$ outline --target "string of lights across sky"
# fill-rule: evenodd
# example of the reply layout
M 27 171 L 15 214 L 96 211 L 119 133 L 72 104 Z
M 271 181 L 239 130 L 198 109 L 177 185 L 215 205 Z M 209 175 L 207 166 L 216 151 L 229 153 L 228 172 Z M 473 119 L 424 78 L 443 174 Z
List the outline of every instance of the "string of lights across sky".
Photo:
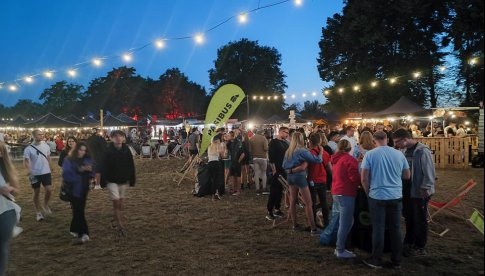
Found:
M 291 2 L 298 7 L 303 5 L 303 0 L 284 0 L 257 7 L 248 11 L 241 12 L 226 19 L 202 32 L 190 35 L 161 38 L 138 47 L 132 48 L 120 54 L 114 54 L 101 57 L 94 57 L 90 60 L 88 60 L 60 69 L 49 69 L 39 73 L 27 74 L 24 77 L 8 81 L 0 82 L 0 90 L 6 88 L 9 92 L 14 92 L 20 89 L 24 85 L 33 84 L 36 78 L 43 77 L 47 79 L 53 79 L 55 74 L 64 72 L 69 78 L 75 78 L 82 67 L 89 66 L 100 67 L 109 60 L 120 59 L 126 64 L 131 63 L 134 58 L 134 54 L 150 46 L 154 47 L 158 50 L 163 50 L 169 42 L 181 40 L 193 40 L 195 44 L 202 45 L 205 41 L 206 34 L 217 29 L 233 20 L 237 20 L 239 24 L 246 24 L 250 14 L 255 12 Z M 337 87 L 333 90 L 328 89 L 321 91 L 327 97 L 330 93 L 335 92 L 342 94 L 347 91 L 360 92 L 364 87 L 375 88 L 384 82 L 387 82 L 392 85 L 405 80 L 417 80 L 425 74 L 421 71 L 414 71 L 411 75 L 390 77 L 383 80 L 375 80 L 369 81 L 368 85 L 355 84 L 350 87 Z M 255 101 L 270 101 L 290 99 L 300 99 L 315 98 L 322 94 L 315 91 L 310 92 L 292 93 L 289 95 L 277 96 L 279 95 L 269 96 L 252 95 L 250 98 Z M 482 60 L 478 57 L 471 57 L 467 63 L 471 66 L 475 66 Z M 439 69 L 442 73 L 448 69 L 442 65 Z

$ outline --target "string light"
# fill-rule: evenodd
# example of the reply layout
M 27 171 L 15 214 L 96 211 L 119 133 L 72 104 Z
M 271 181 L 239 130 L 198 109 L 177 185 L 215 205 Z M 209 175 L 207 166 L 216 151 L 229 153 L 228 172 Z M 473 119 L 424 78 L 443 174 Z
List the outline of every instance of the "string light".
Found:
M 391 84 L 395 84 L 397 82 L 397 78 L 393 77 L 394 78 L 390 78 L 389 81 Z
M 421 76 L 421 72 L 414 72 L 413 75 L 414 78 L 417 79 Z
M 316 97 L 317 95 L 316 91 L 315 93 L 314 91 L 312 94 L 313 97 Z
M 274 96 L 274 100 L 278 100 L 279 97 L 278 96 Z
M 265 98 L 262 96 L 260 96 L 260 100 L 263 100 Z
M 240 13 L 238 17 L 238 19 L 239 23 L 243 24 L 247 23 L 248 19 L 248 14 L 245 12 L 241 13 Z
M 45 71 L 43 74 L 46 78 L 51 79 L 53 76 L 53 71 Z
M 325 90 L 324 93 L 325 95 L 329 95 L 330 94 L 330 90 Z
M 201 33 L 197 34 L 194 37 L 195 43 L 201 45 L 199 44 L 203 44 L 205 40 L 204 35 Z
M 126 53 L 122 55 L 122 59 L 126 62 L 131 62 L 133 59 L 132 55 L 130 53 Z
M 302 6 L 303 4 L 303 0 L 294 0 L 295 7 L 296 6 Z
M 257 96 L 253 96 L 253 100 L 257 100 Z
M 346 90 L 343 88 L 339 88 L 338 91 L 340 93 L 342 93 Z
M 469 64 L 472 66 L 476 65 L 478 62 L 478 58 L 474 57 L 475 58 L 471 58 L 469 61 Z
M 296 95 L 294 94 L 290 96 L 292 97 L 290 98 L 295 99 L 296 97 Z
M 270 100 L 271 100 L 271 96 L 268 96 L 267 99 Z
M 24 81 L 27 83 L 32 83 L 33 82 L 33 78 L 30 76 L 28 76 L 24 78 Z
M 445 72 L 447 69 L 447 67 L 445 66 L 440 66 L 439 69 L 441 72 Z
M 161 39 L 159 39 L 155 41 L 155 44 L 156 48 L 161 49 L 165 48 L 165 41 Z
M 360 90 L 360 86 L 356 85 L 353 87 L 353 89 L 356 93 L 357 92 Z
M 98 58 L 94 58 L 92 61 L 93 65 L 97 67 L 100 67 L 102 64 L 102 60 Z
M 67 72 L 67 74 L 71 77 L 75 77 L 77 74 L 76 70 L 72 69 L 69 69 Z
M 13 92 L 17 91 L 18 89 L 18 87 L 17 86 L 12 84 L 13 85 L 9 85 L 8 89 Z
M 306 98 L 307 96 L 306 92 L 305 94 L 304 92 L 302 95 L 303 98 Z
M 371 83 L 371 87 L 375 88 L 376 87 L 378 86 L 378 82 L 376 81 L 372 81 Z

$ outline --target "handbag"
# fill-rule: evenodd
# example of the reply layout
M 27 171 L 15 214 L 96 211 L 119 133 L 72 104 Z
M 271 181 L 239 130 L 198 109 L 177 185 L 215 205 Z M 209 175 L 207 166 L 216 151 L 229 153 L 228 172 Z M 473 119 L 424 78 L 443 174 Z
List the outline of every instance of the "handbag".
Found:
M 73 191 L 73 187 L 70 183 L 63 181 L 63 182 L 60 189 L 59 198 L 63 201 L 67 202 L 71 202 L 72 200 Z

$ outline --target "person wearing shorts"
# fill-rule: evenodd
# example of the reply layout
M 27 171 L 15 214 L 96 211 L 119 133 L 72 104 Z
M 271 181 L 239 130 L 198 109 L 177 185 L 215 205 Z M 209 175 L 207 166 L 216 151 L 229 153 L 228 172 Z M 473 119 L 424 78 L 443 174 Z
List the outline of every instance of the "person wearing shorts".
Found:
M 26 168 L 32 188 L 34 192 L 33 199 L 36 215 L 36 220 L 40 221 L 44 220 L 44 216 L 52 214 L 49 204 L 52 192 L 52 182 L 50 162 L 50 147 L 44 142 L 44 133 L 39 130 L 32 131 L 33 143 L 25 148 L 23 158 L 24 167 Z M 41 185 L 45 188 L 44 204 L 41 208 L 40 199 L 40 190 Z
M 113 228 L 118 230 L 120 236 L 126 237 L 127 234 L 122 220 L 123 216 L 122 212 L 124 203 L 127 196 L 128 186 L 135 186 L 135 171 L 134 160 L 130 150 L 125 143 L 126 139 L 124 132 L 117 130 L 110 133 L 110 136 L 112 143 L 110 143 L 105 153 L 104 160 L 104 173 L 101 174 L 101 178 L 102 186 L 108 188 L 110 199 L 113 203 L 114 218 L 111 223 Z

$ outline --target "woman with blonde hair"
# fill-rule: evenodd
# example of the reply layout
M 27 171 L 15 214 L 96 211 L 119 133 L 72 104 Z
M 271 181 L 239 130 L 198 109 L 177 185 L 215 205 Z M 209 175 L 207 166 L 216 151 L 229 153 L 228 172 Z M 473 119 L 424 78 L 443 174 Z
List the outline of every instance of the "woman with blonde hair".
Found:
M 7 267 L 9 249 L 9 245 L 12 237 L 14 228 L 20 217 L 20 207 L 15 202 L 13 194 L 17 192 L 18 182 L 18 178 L 17 173 L 12 163 L 8 154 L 6 144 L 0 141 L 0 275 L 4 275 L 6 271 Z
M 213 200 L 217 200 L 221 199 L 220 196 L 219 190 L 223 189 L 224 185 L 224 169 L 223 164 L 219 161 L 224 158 L 225 152 L 225 146 L 221 143 L 220 139 L 215 139 L 213 138 L 209 147 L 208 148 L 208 168 L 211 186 L 210 192 Z
M 303 134 L 299 132 L 295 132 L 293 136 L 289 147 L 285 154 L 285 157 L 283 161 L 283 167 L 286 171 L 288 176 L 288 181 L 290 192 L 290 210 L 289 210 L 293 224 L 293 230 L 303 230 L 301 226 L 297 224 L 296 211 L 296 204 L 299 192 L 301 194 L 304 202 L 307 221 L 310 227 L 311 235 L 319 235 L 320 233 L 316 226 L 313 214 L 312 201 L 307 179 L 306 166 L 306 162 L 317 163 L 323 163 L 323 148 L 319 146 L 319 152 L 318 156 L 314 156 L 305 148 L 305 144 Z
M 360 162 L 362 161 L 366 153 L 367 152 L 375 148 L 376 146 L 373 139 L 373 135 L 372 133 L 368 131 L 364 131 L 361 135 L 359 141 L 359 145 L 355 148 L 354 153 L 354 157 Z

